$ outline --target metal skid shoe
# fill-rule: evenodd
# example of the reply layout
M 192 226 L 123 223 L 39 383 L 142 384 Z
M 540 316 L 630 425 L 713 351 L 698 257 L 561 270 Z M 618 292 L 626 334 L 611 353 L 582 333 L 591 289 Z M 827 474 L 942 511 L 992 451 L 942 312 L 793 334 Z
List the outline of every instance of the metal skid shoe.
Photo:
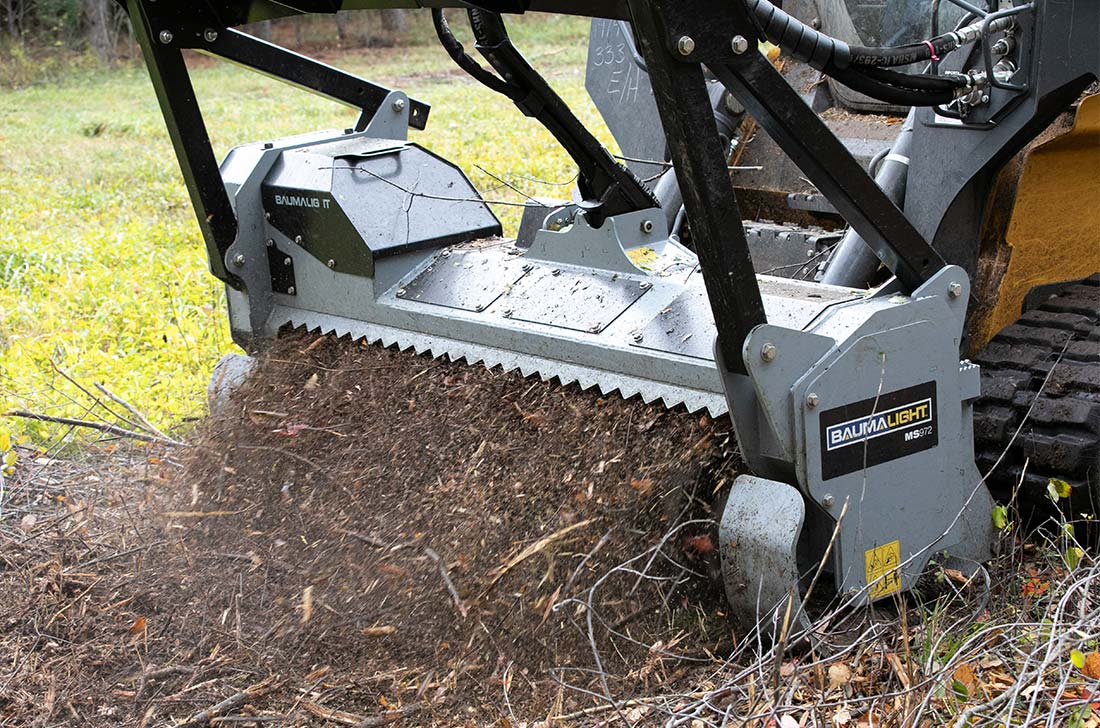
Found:
M 974 464 L 971 403 L 979 394 L 979 367 L 957 358 L 970 286 L 962 269 L 949 265 L 908 297 L 883 291 L 866 299 L 834 305 L 802 331 L 766 324 L 756 327 L 744 343 L 743 359 L 749 375 L 726 374 L 724 380 L 742 452 L 756 476 L 740 476 L 733 485 L 720 524 L 723 575 L 727 594 L 736 614 L 758 620 L 763 633 L 773 636 L 810 627 L 800 594 L 818 572 L 829 575 L 838 594 L 852 607 L 911 590 L 932 556 L 941 554 L 978 563 L 990 558 L 992 501 Z

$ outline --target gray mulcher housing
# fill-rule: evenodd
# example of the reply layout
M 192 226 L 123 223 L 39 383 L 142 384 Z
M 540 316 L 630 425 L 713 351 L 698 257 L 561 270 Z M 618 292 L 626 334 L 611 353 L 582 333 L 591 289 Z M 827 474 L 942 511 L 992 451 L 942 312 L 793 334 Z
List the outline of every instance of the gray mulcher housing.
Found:
M 573 204 L 529 206 L 519 241 L 501 239 L 499 222 L 460 170 L 407 138 L 408 128 L 426 126 L 427 105 L 238 33 L 230 26 L 272 15 L 349 9 L 363 3 L 233 2 L 175 13 L 147 0 L 128 2 L 203 227 L 214 273 L 226 281 L 232 331 L 251 350 L 287 325 L 521 372 L 718 416 L 730 413 L 750 474 L 737 478 L 721 519 L 721 552 L 727 592 L 737 613 L 772 633 L 786 616 L 807 623 L 793 587 L 823 563 L 836 589 L 858 605 L 911 589 L 933 555 L 945 553 L 970 567 L 990 557 L 992 502 L 973 459 L 972 403 L 979 394 L 979 368 L 960 359 L 974 257 L 955 233 L 976 223 L 989 176 L 1097 76 L 1095 39 L 1066 35 L 1097 28 L 1098 9 L 1092 0 L 1072 2 L 1076 30 L 1040 3 L 1011 2 L 962 29 L 963 50 L 951 56 L 961 76 L 920 76 L 916 88 L 900 89 L 853 65 L 848 45 L 819 35 L 762 0 L 618 0 L 580 4 L 564 0 L 466 3 L 480 52 L 499 75 L 491 75 L 464 53 L 439 11 L 433 14 L 441 40 L 455 61 L 547 127 L 579 164 L 578 192 Z M 179 48 L 194 47 L 310 88 L 363 111 L 355 128 L 237 147 L 216 171 Z M 590 89 L 619 88 L 617 96 L 593 93 L 627 150 L 658 157 L 632 164 L 639 175 L 666 158 L 676 172 L 647 187 L 601 147 L 510 43 L 500 13 L 525 10 L 582 13 L 597 17 Z M 849 222 L 826 283 L 756 274 L 754 257 L 780 268 L 827 252 L 842 235 L 766 223 L 743 225 L 725 159 L 749 114 L 814 186 L 789 204 Z M 944 122 L 907 124 L 875 181 L 853 156 L 876 148 L 842 142 L 756 48 L 761 31 L 797 58 L 887 101 L 909 100 Z M 943 182 L 913 224 L 897 205 L 931 183 L 910 171 L 907 193 L 896 177 L 909 167 L 908 145 L 923 152 Z M 1012 70 L 988 75 L 991 48 L 1009 32 L 1015 38 Z M 894 276 L 869 291 L 858 280 L 881 261 Z M 953 165 L 957 139 L 971 162 Z M 954 220 L 950 229 L 930 223 L 933 214 Z M 1071 57 L 1062 52 L 1068 39 L 1083 51 Z M 991 90 L 984 101 L 970 91 L 983 83 Z

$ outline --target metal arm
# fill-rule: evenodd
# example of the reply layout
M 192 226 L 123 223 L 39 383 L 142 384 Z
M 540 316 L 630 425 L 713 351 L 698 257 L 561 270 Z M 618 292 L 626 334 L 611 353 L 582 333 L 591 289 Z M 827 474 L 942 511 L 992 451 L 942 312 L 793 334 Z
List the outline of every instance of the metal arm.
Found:
M 247 34 L 228 28 L 221 31 L 211 29 L 204 32 L 201 41 L 195 48 L 207 53 L 230 61 L 273 78 L 360 110 L 362 114 L 360 123 L 364 128 L 392 90 Z M 421 130 L 425 129 L 430 109 L 429 104 L 410 98 L 409 126 Z
M 578 185 L 589 220 L 594 227 L 601 227 L 607 217 L 634 211 L 659 207 L 657 200 L 625 166 L 619 164 L 573 113 L 565 103 L 513 45 L 498 14 L 479 10 L 470 10 L 470 19 L 478 42 L 477 49 L 506 80 L 506 91 L 521 111 L 540 122 L 579 165 Z

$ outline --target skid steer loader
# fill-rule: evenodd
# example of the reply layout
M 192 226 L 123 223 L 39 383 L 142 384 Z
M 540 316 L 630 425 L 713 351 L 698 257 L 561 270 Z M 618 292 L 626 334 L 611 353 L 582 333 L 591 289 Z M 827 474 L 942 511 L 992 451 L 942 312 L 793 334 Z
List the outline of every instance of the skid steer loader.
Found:
M 799 589 L 820 572 L 855 605 L 911 590 L 934 556 L 976 567 L 992 553 L 991 492 L 1060 476 L 1075 485 L 1074 508 L 1090 508 L 1100 492 L 1100 225 L 1095 198 L 1100 170 L 1100 97 L 1086 95 L 1100 73 L 1100 6 L 1092 0 L 788 0 L 625 0 L 223 0 L 207 3 L 125 0 L 197 213 L 214 275 L 225 282 L 233 338 L 251 354 L 289 326 L 510 370 L 732 420 L 748 468 L 730 488 L 719 527 L 723 580 L 735 614 L 773 634 L 780 623 L 807 624 Z M 243 23 L 291 15 L 386 7 L 420 8 L 431 16 L 443 48 L 461 68 L 545 126 L 579 166 L 573 200 L 527 206 L 517 239 L 503 240 L 501 224 L 462 171 L 407 136 L 429 125 L 429 104 L 240 32 Z M 359 112 L 353 127 L 238 146 L 218 165 L 187 71 L 185 48 L 216 56 L 348 105 Z M 599 143 L 510 41 L 504 18 L 528 11 L 592 16 L 588 87 L 623 150 L 622 163 Z M 462 8 L 483 61 L 475 60 L 451 30 Z M 232 380 L 232 360 L 215 377 Z

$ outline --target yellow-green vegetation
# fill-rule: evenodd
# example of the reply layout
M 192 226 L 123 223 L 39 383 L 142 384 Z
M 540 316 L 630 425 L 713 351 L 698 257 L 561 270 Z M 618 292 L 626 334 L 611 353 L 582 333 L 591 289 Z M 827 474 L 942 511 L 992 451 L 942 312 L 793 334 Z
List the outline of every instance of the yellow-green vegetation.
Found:
M 203 413 L 205 388 L 212 365 L 232 347 L 225 320 L 223 290 L 207 270 L 205 248 L 144 67 L 133 66 L 109 71 L 78 70 L 60 82 L 0 91 L 0 409 L 80 417 L 90 403 L 58 372 L 59 368 L 84 384 L 101 381 L 163 428 Z M 545 130 L 459 71 L 437 45 L 326 55 L 326 60 L 433 104 L 427 132 L 414 132 L 414 139 L 463 166 L 488 198 L 523 199 L 475 167 L 478 165 L 533 195 L 568 197 L 570 186 L 549 186 L 532 181 L 566 182 L 575 175 L 574 167 Z M 197 58 L 192 59 L 196 91 L 206 114 L 216 152 L 221 156 L 235 144 L 325 128 L 346 128 L 356 117 L 351 110 L 229 65 Z M 570 18 L 538 18 L 513 22 L 515 40 L 582 117 L 605 139 L 610 140 L 582 86 L 588 23 Z M 64 432 L 51 425 L 8 421 L 11 430 L 41 442 Z M 513 207 L 497 209 L 508 228 L 515 228 L 519 214 Z

